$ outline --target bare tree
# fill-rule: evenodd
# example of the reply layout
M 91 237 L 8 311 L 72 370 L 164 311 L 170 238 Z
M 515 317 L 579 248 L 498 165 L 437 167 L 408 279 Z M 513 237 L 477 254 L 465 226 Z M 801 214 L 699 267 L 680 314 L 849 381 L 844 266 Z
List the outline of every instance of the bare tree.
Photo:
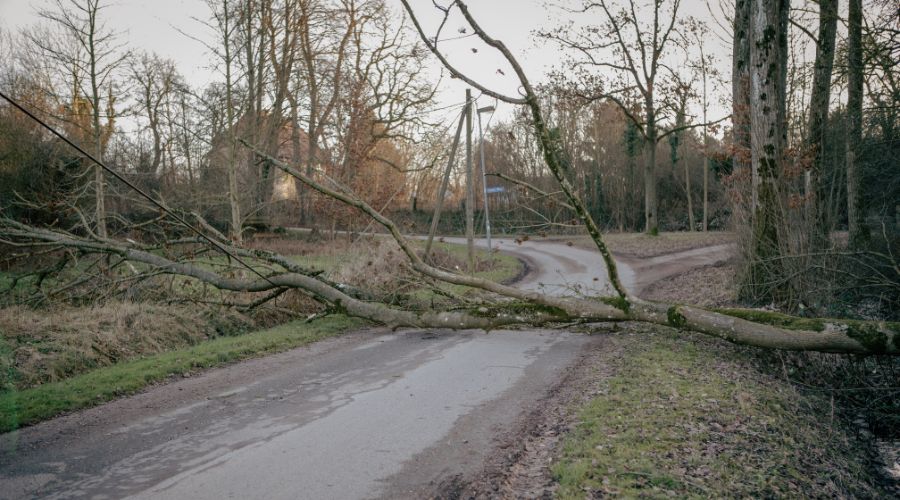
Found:
M 611 0 L 601 0 L 597 2 L 585 2 L 578 12 L 587 15 L 598 14 L 603 21 L 600 27 L 593 26 L 572 34 L 566 27 L 543 35 L 554 40 L 579 54 L 580 58 L 573 63 L 574 68 L 594 67 L 613 71 L 618 78 L 604 87 L 603 82 L 597 82 L 594 75 L 586 74 L 579 93 L 588 99 L 608 99 L 617 103 L 633 122 L 644 139 L 644 158 L 645 232 L 656 235 L 659 229 L 656 160 L 657 143 L 668 134 L 659 134 L 662 100 L 667 93 L 662 87 L 663 76 L 671 70 L 665 63 L 666 54 L 681 40 L 677 35 L 679 16 L 680 0 L 652 0 L 651 5 L 652 12 L 644 12 L 636 0 L 628 0 L 623 7 L 617 8 Z M 637 116 L 627 100 L 629 93 L 637 93 L 641 99 L 641 116 Z
M 49 21 L 65 34 L 75 44 L 60 44 L 55 40 L 32 36 L 30 41 L 48 56 L 73 73 L 72 90 L 74 103 L 85 98 L 90 114 L 89 134 L 93 153 L 99 158 L 103 157 L 107 141 L 113 125 L 114 113 L 113 81 L 114 73 L 128 54 L 122 52 L 116 42 L 116 33 L 105 26 L 101 17 L 102 0 L 54 0 L 53 8 L 40 11 L 40 16 Z M 103 170 L 95 165 L 93 182 L 94 200 L 94 229 L 100 237 L 107 237 L 107 213 L 105 195 L 105 179 Z
M 704 150 L 703 191 L 703 204 L 702 227 L 703 232 L 708 231 L 709 219 L 709 174 L 711 169 L 710 158 L 712 154 L 710 140 L 708 118 L 710 83 L 719 81 L 720 74 L 716 68 L 714 56 L 706 52 L 706 45 L 708 38 L 712 33 L 705 23 L 693 19 L 688 25 L 687 35 L 693 45 L 697 47 L 700 58 L 690 65 L 698 72 L 701 83 L 701 100 L 703 144 Z M 734 115 L 732 115 L 732 123 L 734 123 Z
M 163 121 L 165 117 L 165 108 L 168 102 L 183 84 L 173 61 L 164 59 L 154 54 L 142 54 L 131 62 L 129 69 L 131 79 L 136 85 L 138 91 L 135 98 L 138 116 L 146 120 L 152 143 L 152 155 L 148 162 L 142 162 L 138 167 L 139 173 L 150 178 L 155 178 L 159 173 L 159 169 L 163 159 L 165 134 Z
M 224 84 L 225 102 L 225 119 L 224 130 L 227 135 L 227 140 L 225 164 L 227 179 L 228 202 L 230 210 L 230 237 L 235 244 L 241 245 L 243 240 L 243 223 L 237 176 L 237 123 L 235 115 L 237 100 L 235 96 L 236 79 L 235 72 L 237 61 L 234 42 L 238 27 L 233 0 L 206 0 L 213 19 L 206 25 L 217 35 L 217 43 L 206 46 L 221 62 L 225 80 Z
M 0 236 L 6 244 L 22 247 L 40 246 L 43 250 L 68 249 L 110 255 L 119 260 L 145 263 L 161 273 L 184 275 L 224 290 L 266 294 L 261 300 L 284 289 L 298 289 L 333 309 L 380 322 L 393 327 L 404 326 L 442 328 L 493 328 L 510 324 L 545 324 L 552 321 L 637 321 L 692 330 L 737 343 L 769 348 L 834 352 L 900 354 L 900 324 L 840 320 L 802 321 L 786 316 L 743 311 L 714 311 L 689 306 L 649 302 L 630 295 L 621 284 L 616 267 L 597 226 L 568 177 L 558 139 L 545 120 L 541 103 L 522 67 L 503 42 L 490 37 L 475 20 L 464 1 L 456 0 L 453 4 L 483 43 L 501 53 L 518 79 L 524 96 L 514 97 L 495 92 L 459 71 L 443 59 L 449 70 L 467 79 L 472 85 L 510 103 L 523 104 L 532 118 L 532 129 L 547 168 L 551 171 L 567 204 L 586 228 L 603 258 L 615 295 L 603 297 L 556 297 L 520 289 L 465 274 L 451 272 L 429 265 L 394 222 L 346 188 L 329 186 L 280 159 L 269 156 L 256 145 L 242 141 L 253 152 L 322 195 L 348 206 L 381 225 L 393 237 L 412 269 L 429 279 L 483 290 L 483 302 L 450 310 L 409 310 L 382 303 L 362 300 L 340 285 L 329 281 L 317 270 L 306 269 L 277 254 L 233 247 L 214 231 L 200 232 L 204 240 L 182 237 L 159 243 L 121 242 L 92 235 L 78 235 L 55 229 L 38 228 L 8 219 L 0 219 Z M 251 273 L 235 276 L 190 262 L 199 244 L 204 241 L 239 262 Z M 424 32 L 407 0 L 402 0 L 426 46 L 440 57 L 431 38 Z M 776 125 L 778 110 L 771 110 L 753 118 L 753 124 Z M 761 10 L 762 24 L 780 22 L 782 12 Z M 771 86 L 778 92 L 778 73 L 772 83 L 759 78 L 755 81 L 763 90 Z M 758 154 L 754 161 L 768 167 L 776 161 Z M 126 182 L 123 177 L 97 160 L 97 165 Z M 779 50 L 769 46 L 775 65 L 779 60 Z M 754 54 L 754 62 L 765 61 L 766 54 Z M 160 209 L 174 216 L 162 203 L 155 202 Z M 182 218 L 174 217 L 181 225 L 188 225 Z M 753 145 L 767 150 L 758 142 Z
M 673 133 L 669 135 L 670 155 L 673 171 L 677 168 L 680 160 L 681 144 L 683 139 L 684 131 L 688 124 L 687 111 L 689 101 L 695 97 L 691 83 L 682 79 L 676 74 L 674 78 L 676 82 L 674 86 L 674 98 L 672 104 L 675 116 Z M 687 204 L 688 221 L 689 231 L 696 231 L 691 188 L 689 163 L 685 161 L 684 166 L 685 186 L 684 186 Z
M 304 84 L 307 101 L 308 116 L 307 121 L 307 143 L 305 163 L 307 175 L 312 175 L 316 164 L 324 159 L 320 157 L 320 144 L 327 127 L 331 120 L 344 84 L 344 62 L 348 55 L 348 48 L 356 26 L 365 20 L 360 18 L 356 0 L 341 0 L 341 5 L 328 7 L 324 4 L 324 0 L 301 0 L 299 4 L 300 13 L 296 28 L 299 32 L 300 53 L 301 61 L 299 77 Z M 310 199 L 307 199 L 303 217 L 308 217 Z M 296 101 L 291 104 L 296 109 L 298 105 Z

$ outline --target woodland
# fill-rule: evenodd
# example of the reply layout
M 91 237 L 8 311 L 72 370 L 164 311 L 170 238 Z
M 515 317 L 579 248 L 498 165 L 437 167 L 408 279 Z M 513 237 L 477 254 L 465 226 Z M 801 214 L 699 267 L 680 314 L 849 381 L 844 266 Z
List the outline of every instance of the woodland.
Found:
M 175 60 L 130 43 L 107 0 L 47 0 L 36 12 L 36 23 L 0 31 L 0 432 L 126 395 L 171 376 L 310 343 L 367 325 L 391 330 L 420 329 L 446 336 L 457 330 L 624 331 L 636 339 L 608 379 L 621 382 L 617 402 L 637 416 L 651 411 L 642 392 L 628 401 L 630 377 L 670 398 L 684 387 L 652 370 L 691 371 L 698 393 L 650 427 L 667 428 L 666 418 L 695 425 L 694 403 L 704 407 L 736 377 L 735 408 L 745 409 L 743 380 L 789 406 L 789 392 L 772 391 L 751 365 L 831 398 L 828 418 L 817 394 L 813 419 L 834 421 L 836 412 L 886 438 L 900 435 L 900 74 L 900 18 L 890 0 L 618 0 L 546 2 L 559 16 L 528 30 L 533 44 L 559 51 L 553 66 L 541 69 L 527 53 L 507 43 L 478 4 L 461 0 L 204 0 L 205 14 L 176 27 L 181 38 L 204 49 L 210 77 L 203 83 Z M 530 265 L 503 251 L 498 239 L 512 245 L 541 241 L 591 250 L 603 264 L 603 293 L 574 288 L 558 293 L 517 286 Z M 689 251 L 693 245 L 728 247 L 731 259 L 667 283 L 678 293 L 647 295 L 631 291 L 620 266 L 652 261 L 668 245 Z M 819 470 L 836 468 L 820 457 L 819 434 L 797 433 Z M 124 374 L 109 388 L 88 377 L 108 368 Z M 803 496 L 808 492 L 753 488 L 746 495 Z M 605 436 L 588 436 L 585 457 L 603 448 Z M 836 438 L 837 455 L 868 454 Z M 822 492 L 858 492 L 850 479 Z M 617 407 L 598 395 L 594 408 L 612 413 Z M 479 59 L 489 54 L 499 63 L 486 72 Z M 717 278 L 729 299 L 713 297 Z M 597 422 L 619 425 L 600 411 Z
M 0 33 L 0 305 L 6 316 L 75 324 L 84 312 L 147 306 L 160 318 L 179 312 L 188 324 L 202 314 L 212 337 L 236 328 L 231 316 L 265 318 L 264 326 L 292 318 L 354 317 L 386 327 L 490 331 L 515 325 L 567 329 L 576 325 L 631 322 L 666 327 L 766 350 L 842 354 L 863 374 L 854 381 L 890 391 L 900 348 L 900 92 L 898 12 L 890 1 L 721 0 L 704 19 L 693 17 L 680 0 L 573 2 L 565 7 L 574 23 L 534 30 L 533 38 L 565 54 L 547 75 L 539 77 L 461 1 L 388 3 L 382 0 L 206 0 L 208 15 L 183 34 L 206 48 L 216 77 L 203 87 L 184 77 L 175 61 L 127 44 L 102 0 L 54 0 L 33 26 Z M 730 233 L 738 251 L 729 270 L 735 291 L 734 308 L 640 298 L 625 288 L 606 238 L 613 233 L 714 233 Z M 510 285 L 496 248 L 476 257 L 472 235 L 488 221 L 495 234 L 517 239 L 582 235 L 605 262 L 607 294 L 549 294 Z M 75 333 L 75 354 L 12 332 L 0 347 L 7 378 L 3 391 L 27 386 L 26 380 L 51 381 L 148 350 L 165 350 L 164 342 L 152 337 L 105 349 Z M 489 76 L 477 74 L 444 47 L 460 38 L 472 54 L 491 51 L 503 61 L 495 73 L 515 79 L 514 91 L 498 90 Z M 885 422 L 896 429 L 896 392 L 876 392 Z M 447 105 L 440 92 L 448 80 L 470 87 L 466 100 Z M 465 256 L 441 244 L 444 236 L 467 235 Z M 354 265 L 331 262 L 338 247 L 362 260 Z M 710 46 L 716 37 L 732 51 L 725 61 Z M 36 365 L 34 376 L 19 373 L 24 365 Z M 50 357 L 61 367 L 47 376 Z

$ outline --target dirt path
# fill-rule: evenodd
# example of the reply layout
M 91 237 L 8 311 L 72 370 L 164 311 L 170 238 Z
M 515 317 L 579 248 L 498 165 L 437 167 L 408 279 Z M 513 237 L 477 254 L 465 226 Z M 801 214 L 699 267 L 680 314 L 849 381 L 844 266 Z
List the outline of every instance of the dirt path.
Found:
M 621 265 L 620 276 L 626 288 L 632 293 L 641 296 L 648 286 L 655 282 L 679 275 L 699 267 L 714 265 L 729 260 L 734 254 L 737 247 L 733 244 L 722 244 L 718 245 L 670 253 L 648 258 L 637 258 L 628 256 L 616 255 L 616 261 Z
M 492 241 L 494 248 L 517 256 L 528 264 L 531 272 L 516 284 L 520 288 L 536 290 L 555 295 L 609 295 L 614 293 L 609 283 L 603 260 L 598 251 L 556 240 L 530 240 L 522 242 L 500 238 Z M 716 264 L 730 259 L 735 251 L 735 245 L 729 243 L 680 251 L 649 257 L 636 257 L 620 254 L 614 254 L 622 284 L 633 294 L 640 295 L 651 283 L 684 273 L 694 268 Z M 458 244 L 466 244 L 465 238 L 446 238 L 445 241 Z M 485 245 L 484 239 L 476 239 L 476 245 Z

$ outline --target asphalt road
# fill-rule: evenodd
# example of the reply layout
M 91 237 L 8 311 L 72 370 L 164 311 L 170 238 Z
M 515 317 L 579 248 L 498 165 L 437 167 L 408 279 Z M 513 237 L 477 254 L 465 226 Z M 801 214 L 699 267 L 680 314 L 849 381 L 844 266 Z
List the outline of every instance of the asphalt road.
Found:
M 514 254 L 529 265 L 529 273 L 515 286 L 554 295 L 615 295 L 609 283 L 604 263 L 598 252 L 572 246 L 558 240 L 529 240 L 518 243 L 511 239 L 502 238 L 492 240 L 492 248 Z M 681 251 L 642 259 L 615 256 L 620 279 L 629 293 L 639 295 L 646 286 L 656 281 L 680 274 L 692 268 L 714 264 L 729 259 L 735 251 L 735 244 L 723 244 Z M 464 245 L 467 239 L 454 237 L 443 241 Z M 475 238 L 476 246 L 485 247 L 485 239 Z
M 331 499 L 418 497 L 450 476 L 473 474 L 509 430 L 509 425 L 556 386 L 567 370 L 603 338 L 545 330 L 476 332 L 374 330 L 354 333 L 282 354 L 245 362 L 155 387 L 141 394 L 0 436 L 0 498 L 157 498 L 190 499 L 250 498 Z M 500 239 L 499 247 L 526 259 L 532 271 L 517 285 L 562 294 L 601 290 L 607 285 L 598 254 L 557 243 L 529 241 L 521 245 Z

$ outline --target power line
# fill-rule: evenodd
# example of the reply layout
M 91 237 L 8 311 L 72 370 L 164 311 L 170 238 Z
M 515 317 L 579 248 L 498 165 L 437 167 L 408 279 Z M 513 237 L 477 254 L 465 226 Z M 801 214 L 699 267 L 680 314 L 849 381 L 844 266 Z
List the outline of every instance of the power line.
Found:
M 49 131 L 77 151 L 92 161 L 101 168 L 149 201 L 154 205 L 199 236 L 224 254 L 233 259 L 267 282 L 275 286 L 269 279 L 236 255 L 229 251 L 221 244 L 212 239 L 161 203 L 135 185 L 123 176 L 103 163 L 32 113 L 16 101 L 0 91 L 0 96 L 17 109 Z

